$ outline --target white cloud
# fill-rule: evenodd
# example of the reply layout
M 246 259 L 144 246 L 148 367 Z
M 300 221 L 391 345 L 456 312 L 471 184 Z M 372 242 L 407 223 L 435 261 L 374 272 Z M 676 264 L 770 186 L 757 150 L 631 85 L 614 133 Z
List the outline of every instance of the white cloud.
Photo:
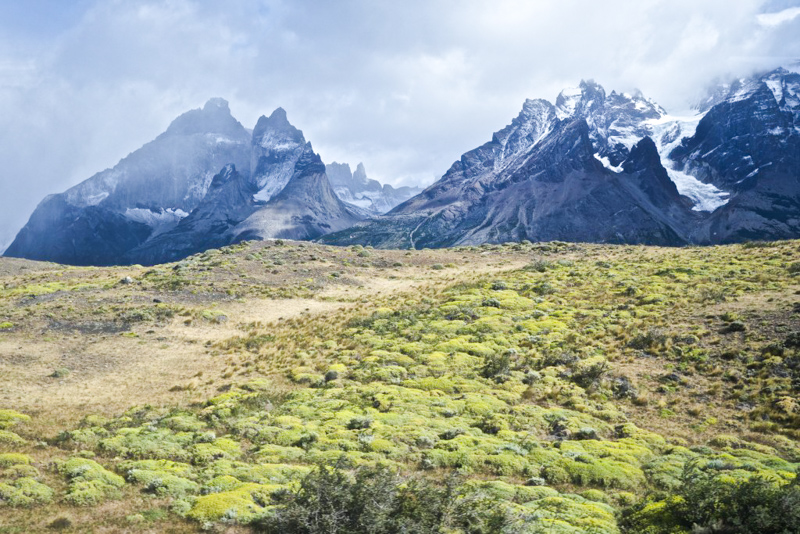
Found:
M 788 8 L 778 12 L 758 14 L 757 19 L 759 24 L 766 27 L 774 27 L 791 21 L 800 16 L 800 7 L 794 7 L 792 8 Z
M 60 191 L 111 165 L 163 131 L 174 117 L 216 95 L 229 99 L 233 113 L 245 126 L 252 127 L 259 116 L 281 105 L 326 161 L 364 162 L 370 175 L 387 182 L 429 182 L 443 173 L 462 153 L 486 141 L 516 115 L 526 97 L 554 99 L 560 89 L 591 77 L 609 89 L 629 91 L 637 87 L 672 111 L 686 106 L 713 77 L 744 74 L 800 57 L 799 18 L 787 18 L 778 25 L 764 25 L 762 0 L 652 0 L 632 3 L 626 0 L 538 2 L 526 0 L 409 0 L 401 2 L 298 0 L 88 0 L 80 15 L 71 14 L 44 36 L 21 38 L 0 24 L 0 229 L 15 233 L 44 195 Z M 783 4 L 770 6 L 772 14 L 793 11 Z

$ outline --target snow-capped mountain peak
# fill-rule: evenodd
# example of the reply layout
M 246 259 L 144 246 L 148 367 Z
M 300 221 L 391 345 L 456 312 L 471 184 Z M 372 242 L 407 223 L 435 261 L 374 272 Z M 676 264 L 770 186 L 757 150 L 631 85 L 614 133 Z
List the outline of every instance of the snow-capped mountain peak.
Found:
M 255 198 L 260 201 L 268 201 L 285 187 L 291 177 L 297 162 L 302 155 L 305 149 L 306 142 L 302 132 L 289 123 L 286 112 L 282 108 L 278 108 L 268 117 L 264 116 L 260 117 L 253 132 L 252 143 L 253 148 L 251 161 L 252 181 L 257 191 Z
M 351 172 L 349 164 L 334 162 L 326 165 L 326 172 L 336 195 L 341 200 L 358 207 L 373 215 L 383 214 L 422 191 L 420 188 L 404 186 L 396 188 L 388 184 L 382 184 L 376 180 L 368 178 L 363 162 L 358 164 L 355 171 Z
M 527 99 L 517 117 L 513 119 L 510 125 L 497 132 L 493 136 L 493 142 L 501 146 L 495 161 L 495 167 L 501 166 L 507 161 L 522 152 L 529 150 L 545 137 L 553 128 L 557 120 L 556 115 L 557 111 L 551 103 L 545 100 L 539 99 L 533 100 Z
M 566 88 L 561 91 L 556 100 L 556 114 L 559 120 L 564 120 L 573 117 L 576 113 L 579 105 L 582 98 L 583 94 L 580 88 Z

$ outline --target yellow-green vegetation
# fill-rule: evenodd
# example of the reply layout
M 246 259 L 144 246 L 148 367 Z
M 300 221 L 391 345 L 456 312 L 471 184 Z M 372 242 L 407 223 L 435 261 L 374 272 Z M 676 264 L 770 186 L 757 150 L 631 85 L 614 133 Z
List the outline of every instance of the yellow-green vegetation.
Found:
M 51 501 L 53 494 L 53 490 L 47 486 L 39 482 L 40 474 L 38 470 L 31 465 L 32 460 L 28 455 L 17 453 L 2 453 L 0 457 L 0 506 L 4 505 L 18 507 L 47 503 Z
M 793 267 L 800 243 L 786 242 L 767 245 L 672 249 L 522 243 L 419 252 L 331 249 L 314 245 L 242 244 L 140 272 L 123 300 L 106 302 L 96 316 L 133 329 L 140 350 L 153 351 L 176 330 L 209 333 L 187 338 L 186 345 L 212 363 L 184 377 L 195 385 L 162 388 L 187 395 L 170 402 L 142 402 L 109 416 L 88 414 L 56 435 L 24 430 L 37 425 L 14 404 L 0 411 L 0 502 L 16 508 L 40 504 L 46 509 L 93 506 L 117 498 L 127 517 L 145 518 L 141 498 L 165 512 L 162 518 L 190 530 L 236 524 L 268 532 L 323 532 L 307 527 L 310 516 L 336 522 L 336 532 L 690 533 L 694 527 L 742 532 L 790 532 L 800 530 L 800 444 L 800 303 L 800 274 Z M 285 284 L 264 285 L 261 276 L 289 263 L 299 271 Z M 267 301 L 282 311 L 268 323 L 245 311 Z M 343 305 L 327 315 L 310 315 L 305 308 L 337 299 Z M 368 291 L 358 273 L 380 274 L 386 282 Z M 35 319 L 5 314 L 23 329 Z M 300 272 L 308 261 L 326 266 L 311 272 Z M 299 312 L 289 313 L 292 299 L 303 299 Z M 80 381 L 80 373 L 68 372 L 57 378 Z M 46 307 L 59 321 L 59 308 Z M 226 295 L 218 306 L 211 295 Z M 17 325 L 7 335 L 21 335 Z
M 124 478 L 109 471 L 95 461 L 84 458 L 77 457 L 58 464 L 57 469 L 67 480 L 69 484 L 66 496 L 66 500 L 72 504 L 80 506 L 97 504 L 107 499 L 118 496 L 118 491 L 124 484 Z

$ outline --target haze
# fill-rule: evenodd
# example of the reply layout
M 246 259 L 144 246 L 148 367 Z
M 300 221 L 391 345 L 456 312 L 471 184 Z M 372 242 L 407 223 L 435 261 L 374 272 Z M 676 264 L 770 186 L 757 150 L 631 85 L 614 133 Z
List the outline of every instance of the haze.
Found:
M 629 1 L 560 0 L 428 1 L 321 0 L 151 1 L 28 0 L 0 3 L 0 250 L 4 249 L 44 195 L 60 192 L 105 168 L 160 134 L 177 115 L 217 95 L 229 100 L 233 115 L 251 129 L 258 117 L 281 105 L 326 162 L 365 163 L 369 175 L 386 183 L 427 185 L 442 175 L 462 153 L 485 142 L 517 114 L 525 98 L 554 99 L 561 89 L 592 77 L 609 90 L 628 91 L 638 88 L 672 112 L 685 112 L 713 79 L 746 75 L 757 70 L 792 65 L 800 56 L 800 1 L 713 0 Z

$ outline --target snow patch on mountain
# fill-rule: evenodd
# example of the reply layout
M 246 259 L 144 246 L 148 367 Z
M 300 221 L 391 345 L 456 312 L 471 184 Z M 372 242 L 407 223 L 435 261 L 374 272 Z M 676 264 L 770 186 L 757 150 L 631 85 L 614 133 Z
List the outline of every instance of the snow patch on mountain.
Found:
M 257 177 L 258 190 L 254 197 L 258 201 L 266 202 L 283 190 L 293 175 L 296 159 L 293 158 L 286 161 L 281 165 L 276 165 L 268 174 L 264 174 Z
M 176 226 L 181 220 L 190 214 L 179 208 L 161 208 L 157 211 L 143 208 L 128 208 L 125 212 L 125 217 L 132 221 L 145 224 L 153 229 L 153 233 L 151 234 L 151 238 L 167 231 Z
M 103 191 L 97 194 L 87 196 L 85 200 L 87 206 L 93 206 L 98 204 L 104 200 L 109 196 L 108 192 Z
M 623 172 L 623 168 L 620 166 L 615 166 L 611 164 L 608 157 L 601 156 L 597 153 L 595 153 L 594 156 L 604 167 L 612 171 L 612 172 L 619 173 Z
M 684 138 L 693 136 L 701 119 L 706 113 L 700 113 L 693 116 L 677 116 L 665 115 L 658 119 L 648 120 L 645 124 L 652 132 L 651 137 L 654 141 L 658 150 L 662 163 L 671 179 L 678 189 L 679 193 L 691 199 L 694 204 L 693 211 L 707 211 L 712 212 L 727 203 L 731 194 L 712 185 L 704 183 L 682 169 L 676 169 L 673 161 L 669 159 L 669 155 L 675 147 L 679 145 Z
M 760 81 L 746 79 L 742 78 L 738 82 L 734 84 L 735 89 L 731 95 L 727 99 L 727 101 L 733 103 L 742 101 L 750 98 L 755 91 L 757 91 L 760 85 Z
M 559 120 L 564 120 L 573 117 L 582 98 L 583 92 L 581 88 L 565 88 L 559 95 L 556 102 L 556 115 Z
M 680 193 L 693 201 L 694 205 L 692 209 L 695 211 L 702 211 L 713 212 L 718 208 L 727 204 L 730 194 L 717 188 L 713 185 L 704 183 L 687 173 L 670 168 L 666 168 L 668 174 Z
M 493 135 L 493 143 L 499 144 L 499 149 L 495 153 L 493 167 L 496 172 L 508 169 L 509 166 L 524 164 L 524 160 L 520 160 L 519 156 L 529 152 L 551 133 L 557 122 L 556 110 L 552 104 L 542 99 L 533 100 L 527 99 L 524 104 L 522 110 L 512 123 Z
M 207 171 L 199 174 L 196 179 L 190 182 L 184 200 L 192 199 L 203 198 L 208 190 L 215 173 L 211 171 Z
M 307 144 L 302 132 L 289 123 L 285 112 L 282 108 L 278 108 L 268 117 L 264 116 L 260 117 L 254 130 L 253 139 L 253 157 L 251 163 L 251 167 L 253 174 L 253 182 L 257 191 L 255 199 L 262 202 L 267 202 L 283 190 L 291 179 L 295 171 L 295 166 L 306 149 L 311 150 L 311 145 Z

